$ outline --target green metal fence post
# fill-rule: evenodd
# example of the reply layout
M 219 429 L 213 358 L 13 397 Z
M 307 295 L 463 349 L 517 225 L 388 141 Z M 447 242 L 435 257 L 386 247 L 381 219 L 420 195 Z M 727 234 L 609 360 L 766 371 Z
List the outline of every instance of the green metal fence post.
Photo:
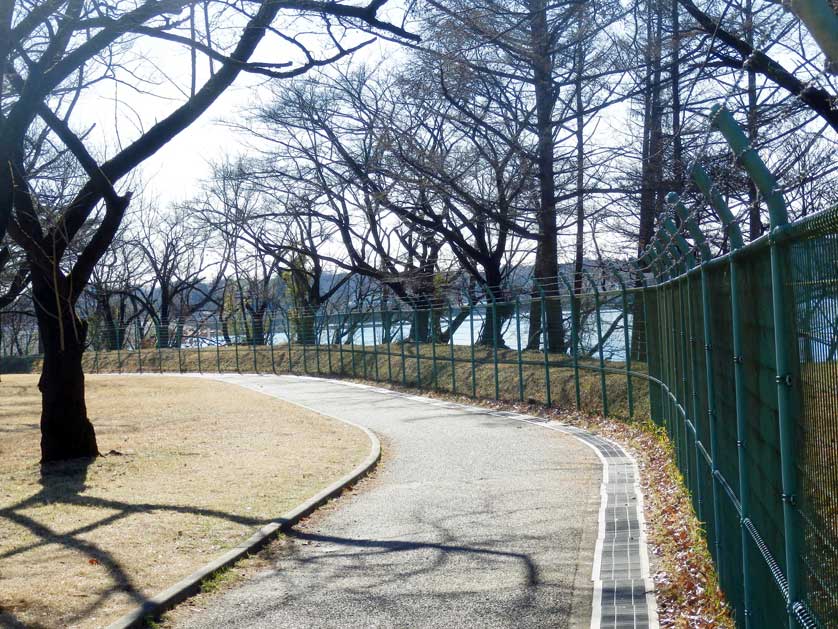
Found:
M 466 297 L 468 302 L 469 314 L 470 340 L 471 386 L 472 392 L 471 397 L 476 399 L 476 373 L 475 350 L 474 327 L 474 318 L 475 308 L 470 294 L 467 293 Z
M 624 364 L 626 377 L 627 391 L 627 402 L 629 419 L 633 419 L 634 413 L 634 404 L 632 386 L 631 363 L 631 352 L 629 334 L 629 313 L 627 291 L 625 283 L 618 269 L 612 266 L 611 270 L 620 287 L 621 297 L 621 302 L 623 313 L 623 332 L 625 353 L 624 358 Z
M 162 352 L 160 338 L 160 325 L 156 325 L 157 333 L 157 339 L 156 346 L 157 344 L 158 363 L 158 367 L 159 373 L 163 373 L 162 358 Z
M 372 323 L 373 345 L 374 373 L 376 382 L 380 382 L 380 376 L 378 356 L 379 355 L 378 348 L 378 342 L 376 334 L 375 312 L 373 308 L 370 308 L 370 314 Z M 383 320 L 382 322 L 382 334 L 383 332 Z
M 415 344 L 416 356 L 417 378 L 416 384 L 417 388 L 421 389 L 421 367 L 420 344 L 420 336 L 418 324 L 419 319 L 417 307 L 414 304 L 413 311 L 413 329 Z
M 121 345 L 120 332 L 118 324 L 114 322 L 114 336 L 116 344 L 117 357 L 118 363 L 118 373 L 122 373 L 121 349 Z
M 307 333 L 309 329 L 307 322 L 305 321 L 307 317 L 305 311 L 303 311 L 302 315 L 298 315 L 301 329 L 301 338 L 300 343 L 302 351 L 303 363 L 303 373 L 308 375 L 308 363 L 307 348 L 310 339 L 307 338 Z
M 521 337 L 520 314 L 520 297 L 516 294 L 515 301 L 516 333 L 517 345 L 517 355 L 518 381 L 519 401 L 524 401 L 524 390 L 523 369 L 522 356 Z
M 549 349 L 547 323 L 547 315 L 545 297 L 545 293 L 540 283 L 534 277 L 533 281 L 539 293 L 540 304 L 541 330 L 543 349 L 543 356 L 545 376 L 545 401 L 547 407 L 552 407 L 552 402 L 550 372 Z
M 215 324 L 215 337 L 216 355 L 217 371 L 220 375 L 221 372 L 220 359 L 220 341 L 221 337 L 219 331 L 219 319 L 216 315 Z
M 495 400 L 499 400 L 499 384 L 498 361 L 498 345 L 497 340 L 498 336 L 497 319 L 497 312 L 496 301 L 492 288 L 487 286 L 486 289 L 491 302 L 492 332 L 493 363 L 494 375 Z
M 689 344 L 692 381 L 692 414 L 694 425 L 694 439 L 697 511 L 700 520 L 703 512 L 701 485 L 699 481 L 699 461 L 700 451 L 697 445 L 702 441 L 699 433 L 698 382 L 698 369 L 696 352 L 695 315 L 692 308 L 692 274 L 688 273 L 686 277 L 687 283 L 687 317 L 689 324 L 690 346 Z M 671 192 L 667 197 L 667 201 L 672 204 L 682 223 L 690 234 L 699 251 L 701 265 L 708 262 L 713 258 L 703 233 L 684 205 L 680 201 L 677 194 Z
M 361 309 L 363 307 L 359 305 L 358 309 L 360 318 L 361 353 L 362 359 L 361 357 L 362 362 L 363 378 L 367 380 L 367 356 L 364 330 L 365 324 L 365 315 Z
M 448 342 L 450 349 L 451 371 L 451 378 L 452 394 L 456 395 L 457 391 L 456 386 L 456 368 L 454 344 L 453 314 L 451 305 L 449 301 L 448 306 Z
M 350 347 L 351 357 L 352 373 L 353 377 L 357 377 L 356 370 L 355 345 L 355 321 L 354 306 L 350 310 L 350 320 L 351 324 L 350 329 L 351 334 L 350 337 Z
M 580 307 L 579 300 L 581 296 L 576 294 L 574 287 L 565 276 L 563 273 L 559 272 L 559 276 L 565 285 L 569 293 L 571 309 L 571 330 L 572 360 L 574 376 L 575 400 L 577 412 L 581 410 L 581 388 L 579 368 L 579 331 Z
M 198 372 L 202 374 L 201 350 L 200 325 L 196 322 L 196 333 L 195 337 L 197 353 L 197 362 Z
M 680 260 L 682 261 L 681 274 L 677 281 L 679 310 L 678 333 L 681 339 L 681 374 L 680 381 L 683 394 L 681 401 L 684 435 L 684 469 L 687 486 L 691 488 L 693 477 L 698 482 L 698 461 L 696 457 L 696 469 L 695 476 L 693 476 L 690 458 L 690 449 L 686 446 L 689 442 L 689 427 L 692 423 L 688 415 L 688 407 L 687 400 L 689 393 L 688 367 L 689 343 L 686 327 L 687 321 L 684 289 L 689 277 L 689 273 L 695 264 L 689 245 L 680 234 L 672 219 L 666 218 L 663 225 L 671 238 L 680 255 Z M 678 385 L 676 381 L 676 393 Z
M 321 351 L 320 346 L 321 342 L 322 322 L 323 316 L 320 317 L 320 323 L 318 323 L 318 315 L 317 311 L 314 311 L 313 316 L 314 347 L 315 355 L 315 366 L 316 372 L 319 376 L 321 373 L 320 355 Z
M 143 372 L 142 355 L 142 329 L 139 321 L 135 322 L 137 341 L 138 368 L 138 370 L 141 375 Z
M 794 325 L 787 312 L 789 298 L 786 277 L 790 264 L 787 244 L 779 237 L 787 226 L 788 218 L 785 201 L 773 176 L 748 142 L 744 134 L 729 112 L 721 106 L 711 108 L 711 123 L 722 133 L 737 159 L 744 167 L 764 198 L 769 211 L 770 225 L 770 257 L 776 376 L 780 454 L 785 553 L 788 590 L 787 607 L 789 628 L 796 626 L 795 613 L 801 602 L 803 591 L 799 576 L 800 544 L 800 530 L 796 505 L 797 482 L 795 464 L 795 438 L 794 395 L 799 383 L 798 367 L 789 346 L 795 344 Z
M 271 363 L 271 370 L 273 374 L 276 374 L 275 354 L 275 349 L 274 344 L 275 315 L 269 311 L 269 323 L 268 327 L 269 335 L 268 339 Z
M 402 311 L 402 305 L 400 302 L 399 307 L 399 339 L 401 362 L 402 386 L 407 387 L 406 368 L 406 359 L 405 346 L 407 341 L 404 336 L 404 317 Z
M 750 535 L 747 528 L 750 521 L 750 483 L 748 462 L 746 456 L 747 415 L 744 368 L 746 360 L 742 337 L 743 324 L 740 298 L 739 269 L 740 264 L 737 253 L 745 244 L 735 218 L 708 175 L 699 165 L 695 165 L 691 172 L 691 176 L 725 228 L 731 248 L 729 259 L 731 306 L 731 324 L 732 330 L 737 444 L 740 511 L 740 528 L 743 580 L 743 600 L 745 629 L 750 629 L 752 609 L 752 580 L 750 556 Z
M 660 360 L 661 404 L 663 415 L 663 423 L 670 438 L 673 438 L 672 429 L 672 401 L 670 395 L 671 371 L 670 348 L 669 338 L 666 332 L 665 320 L 667 322 L 668 303 L 666 282 L 668 275 L 669 257 L 665 249 L 660 244 L 656 235 L 651 245 L 655 267 L 656 286 L 655 291 L 657 301 L 658 321 L 658 352 Z
M 232 319 L 233 323 L 233 331 L 234 347 L 235 363 L 236 373 L 241 373 L 240 369 L 239 354 L 238 348 L 239 344 L 239 338 L 237 326 L 237 317 L 234 315 Z
M 717 416 L 715 400 L 715 372 L 711 320 L 711 313 L 712 305 L 706 264 L 702 263 L 700 273 L 702 308 L 703 331 L 705 343 L 705 363 L 707 398 L 712 476 L 712 503 L 713 501 L 715 553 L 718 572 L 722 573 L 723 565 L 721 547 L 721 541 L 723 534 L 720 524 L 720 511 L 718 458 L 718 435 Z
M 253 361 L 253 368 L 255 373 L 259 374 L 257 359 L 257 347 L 255 329 L 253 320 L 251 320 L 251 342 Z
M 438 378 L 436 352 L 436 314 L 434 306 L 430 305 L 428 321 L 429 320 L 430 331 L 432 370 L 432 390 L 438 390 Z
M 392 320 L 389 309 L 385 311 L 386 305 L 382 300 L 381 317 L 382 315 L 382 342 L 384 341 L 383 336 L 386 329 L 387 337 L 386 341 L 387 347 L 387 357 L 388 379 L 388 384 L 392 384 L 392 337 L 393 333 L 392 328 Z M 384 327 L 385 316 L 388 316 L 388 326 Z
M 327 358 L 327 360 L 329 375 L 334 373 L 332 358 L 332 349 L 331 351 L 332 339 L 329 322 L 330 316 L 324 307 L 325 329 Z
M 594 293 L 595 307 L 595 324 L 597 336 L 601 393 L 603 415 L 607 417 L 609 414 L 605 366 L 601 319 L 601 314 L 600 309 L 601 305 L 599 289 L 591 276 L 587 270 L 583 268 L 583 273 L 590 283 Z
M 285 314 L 285 318 L 287 339 L 288 369 L 289 373 L 293 373 L 292 348 L 292 337 L 293 333 L 291 323 L 291 317 L 292 315 L 290 307 Z

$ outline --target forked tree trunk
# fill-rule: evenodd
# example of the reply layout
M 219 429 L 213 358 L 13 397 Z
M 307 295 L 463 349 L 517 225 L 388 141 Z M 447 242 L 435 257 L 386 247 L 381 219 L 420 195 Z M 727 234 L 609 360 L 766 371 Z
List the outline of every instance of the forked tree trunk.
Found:
M 87 415 L 82 359 L 87 333 L 87 324 L 76 316 L 73 308 L 66 299 L 61 299 L 63 306 L 58 317 L 50 306 L 56 303 L 56 294 L 48 282 L 33 276 L 33 288 L 39 332 L 43 345 L 43 365 L 39 385 L 42 396 L 41 437 L 41 462 L 49 462 L 69 459 L 96 457 L 99 453 L 94 429 Z

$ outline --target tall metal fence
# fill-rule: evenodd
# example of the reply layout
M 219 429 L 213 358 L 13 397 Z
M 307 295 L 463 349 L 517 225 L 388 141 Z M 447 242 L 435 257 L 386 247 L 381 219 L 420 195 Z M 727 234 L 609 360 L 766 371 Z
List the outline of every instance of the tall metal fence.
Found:
M 404 301 L 367 297 L 352 308 L 262 311 L 252 314 L 209 312 L 160 324 L 146 317 L 115 327 L 92 322 L 84 367 L 90 372 L 156 372 L 229 371 L 343 376 L 474 397 L 537 403 L 631 420 L 649 418 L 666 429 L 698 517 L 703 523 L 722 586 L 741 628 L 838 627 L 838 207 L 791 223 L 772 177 L 725 109 L 716 109 L 712 119 L 758 187 L 770 211 L 770 232 L 746 245 L 731 211 L 700 165 L 691 167 L 691 178 L 724 234 L 729 250 L 715 257 L 695 217 L 675 195 L 670 195 L 670 211 L 649 248 L 635 264 L 587 266 L 578 278 L 565 275 L 525 287 L 496 287 L 444 292 L 423 298 L 421 307 L 407 307 Z M 3 366 L 38 358 L 19 356 L 37 352 L 37 333 L 8 327 L 0 320 Z M 547 326 L 548 315 L 560 318 L 562 326 Z

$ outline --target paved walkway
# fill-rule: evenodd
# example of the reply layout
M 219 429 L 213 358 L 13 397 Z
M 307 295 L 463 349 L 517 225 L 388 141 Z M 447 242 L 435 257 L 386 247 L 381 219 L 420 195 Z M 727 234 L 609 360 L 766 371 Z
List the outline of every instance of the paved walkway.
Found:
M 274 568 L 219 596 L 183 626 L 191 628 L 411 628 L 648 627 L 645 564 L 646 551 L 638 527 L 633 463 L 610 444 L 580 432 L 582 438 L 524 421 L 516 416 L 326 380 L 292 377 L 229 375 L 217 377 L 369 427 L 381 437 L 385 456 L 376 473 L 357 494 L 346 496 L 296 530 Z M 605 575 L 605 582 L 593 581 L 592 576 Z

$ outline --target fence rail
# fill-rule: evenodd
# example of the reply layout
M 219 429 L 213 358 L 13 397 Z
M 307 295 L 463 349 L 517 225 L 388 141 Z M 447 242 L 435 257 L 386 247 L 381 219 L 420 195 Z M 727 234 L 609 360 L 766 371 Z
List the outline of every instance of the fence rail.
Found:
M 838 627 L 838 207 L 790 224 L 774 181 L 727 112 L 717 108 L 712 119 L 756 183 L 770 210 L 770 233 L 745 245 L 734 217 L 700 165 L 693 165 L 689 174 L 724 232 L 729 250 L 715 257 L 694 216 L 675 195 L 670 195 L 671 212 L 638 263 L 587 268 L 581 278 L 555 277 L 553 286 L 484 289 L 481 298 L 446 295 L 423 309 L 370 300 L 346 312 L 288 310 L 262 312 L 259 318 L 212 313 L 159 326 L 143 319 L 117 328 L 91 324 L 85 369 L 100 372 L 238 371 L 335 375 L 478 397 L 539 403 L 632 420 L 650 418 L 667 430 L 697 515 L 703 522 L 720 580 L 740 627 Z M 37 346 L 37 333 L 5 330 L 0 345 L 6 370 Z M 560 339 L 548 338 L 557 329 L 546 324 L 547 313 L 561 313 Z

